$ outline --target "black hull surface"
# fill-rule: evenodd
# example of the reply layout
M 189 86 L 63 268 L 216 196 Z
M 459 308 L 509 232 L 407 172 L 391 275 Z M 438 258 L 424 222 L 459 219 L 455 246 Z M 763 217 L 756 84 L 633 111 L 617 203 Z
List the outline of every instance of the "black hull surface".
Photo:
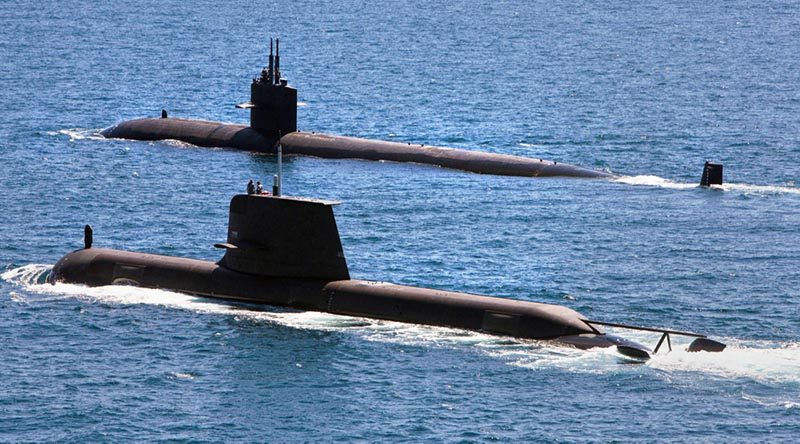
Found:
M 285 134 L 279 139 L 284 154 L 313 156 L 323 158 L 343 158 L 417 163 L 483 174 L 510 176 L 539 177 L 611 178 L 616 177 L 608 173 L 540 159 L 459 149 L 393 142 L 298 131 Z M 123 122 L 102 132 L 103 137 L 153 141 L 170 139 L 178 140 L 205 147 L 224 147 L 257 152 L 276 153 L 278 137 L 271 137 L 248 126 L 197 120 L 169 118 L 145 118 Z
M 64 256 L 53 268 L 51 282 L 79 283 L 94 286 L 120 284 L 171 290 L 206 297 L 251 302 L 338 314 L 410 323 L 457 328 L 513 337 L 545 340 L 552 339 L 581 348 L 618 346 L 631 347 L 645 355 L 650 352 L 647 348 L 615 336 L 605 334 L 585 322 L 586 318 L 571 309 L 561 306 L 359 280 L 328 281 L 319 279 L 266 277 L 236 272 L 213 262 L 107 249 L 90 248 L 75 251 Z

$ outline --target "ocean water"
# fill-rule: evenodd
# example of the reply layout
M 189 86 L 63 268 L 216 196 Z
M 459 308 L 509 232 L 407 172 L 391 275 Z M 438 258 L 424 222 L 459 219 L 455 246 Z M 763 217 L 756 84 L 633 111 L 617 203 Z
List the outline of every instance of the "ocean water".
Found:
M 0 441 L 409 442 L 797 441 L 800 434 L 800 129 L 799 4 L 709 0 L 692 4 L 498 1 L 360 3 L 351 1 L 287 2 L 25 2 L 5 0 L 0 7 Z M 91 223 L 98 246 L 213 260 L 220 255 L 211 245 L 225 238 L 228 202 L 252 177 L 268 181 L 277 168 L 273 157 L 176 143 L 105 140 L 97 132 L 122 120 L 159 114 L 246 123 L 248 115 L 232 106 L 249 98 L 249 82 L 265 64 L 269 36 L 282 37 L 282 72 L 299 91 L 301 129 L 538 157 L 615 172 L 623 177 L 608 181 L 491 177 L 410 164 L 294 157 L 284 159 L 285 193 L 338 200 L 337 219 L 352 277 L 567 305 L 593 319 L 698 331 L 730 344 L 723 354 L 685 353 L 686 339 L 676 338 L 676 351 L 633 365 L 609 350 L 584 351 L 469 332 L 201 299 L 171 292 L 113 286 L 97 288 L 43 282 L 60 256 L 82 245 L 82 225 Z M 705 158 L 725 163 L 726 185 L 709 189 L 696 187 Z M 657 334 L 614 331 L 654 346 Z

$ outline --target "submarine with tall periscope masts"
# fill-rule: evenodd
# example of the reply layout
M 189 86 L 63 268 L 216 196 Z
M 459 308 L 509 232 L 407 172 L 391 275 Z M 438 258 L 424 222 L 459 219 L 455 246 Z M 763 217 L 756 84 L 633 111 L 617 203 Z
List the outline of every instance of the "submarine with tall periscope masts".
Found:
M 612 178 L 617 176 L 609 173 L 542 159 L 417 144 L 392 142 L 301 131 L 297 130 L 297 92 L 281 74 L 279 39 L 275 43 L 274 56 L 270 39 L 269 63 L 251 83 L 251 97 L 249 102 L 237 105 L 237 107 L 250 110 L 250 126 L 199 120 L 168 117 L 166 111 L 162 111 L 161 118 L 144 118 L 126 121 L 101 131 L 103 137 L 150 141 L 172 139 L 206 147 L 223 147 L 274 154 L 280 141 L 284 154 L 316 156 L 322 158 L 342 158 L 419 163 L 483 174 L 535 177 L 553 177 Z

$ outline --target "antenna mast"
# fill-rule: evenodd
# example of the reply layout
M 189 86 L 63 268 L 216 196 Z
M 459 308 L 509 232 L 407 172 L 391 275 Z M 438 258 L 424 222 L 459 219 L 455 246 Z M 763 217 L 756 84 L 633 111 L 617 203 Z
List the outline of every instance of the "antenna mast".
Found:
M 274 76 L 274 80 L 273 84 L 277 84 L 280 83 L 281 74 L 280 73 L 280 66 L 279 43 L 279 39 L 276 39 L 276 44 L 275 63 Z
M 274 82 L 273 77 L 274 66 L 273 45 L 273 40 L 274 39 L 270 38 L 270 46 L 269 63 L 268 68 L 267 81 L 271 84 L 275 83 Z

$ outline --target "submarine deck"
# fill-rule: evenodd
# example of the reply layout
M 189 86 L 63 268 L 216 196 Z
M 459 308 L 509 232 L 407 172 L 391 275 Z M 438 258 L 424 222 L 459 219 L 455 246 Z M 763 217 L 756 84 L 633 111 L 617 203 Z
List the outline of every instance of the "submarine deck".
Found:
M 105 137 L 152 141 L 170 139 L 182 141 L 205 147 L 223 147 L 275 154 L 279 141 L 284 154 L 306 155 L 324 158 L 342 158 L 418 163 L 482 174 L 527 177 L 553 177 L 614 178 L 613 174 L 558 162 L 535 158 L 444 147 L 366 139 L 353 137 L 295 131 L 284 135 L 280 138 L 268 136 L 248 126 L 200 120 L 169 118 L 142 118 L 123 122 L 100 133 Z

